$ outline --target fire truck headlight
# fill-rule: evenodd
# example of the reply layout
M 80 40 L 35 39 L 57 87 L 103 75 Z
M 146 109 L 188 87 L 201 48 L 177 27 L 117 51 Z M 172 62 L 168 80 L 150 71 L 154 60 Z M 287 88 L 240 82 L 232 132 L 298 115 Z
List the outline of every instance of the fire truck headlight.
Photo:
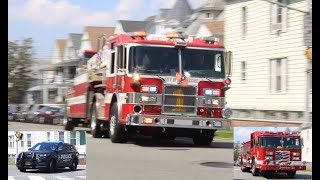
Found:
M 204 89 L 203 92 L 204 95 L 207 96 L 220 96 L 220 89 Z
M 222 109 L 222 116 L 225 118 L 230 118 L 232 114 L 232 110 L 229 108 L 226 108 Z
M 267 150 L 266 155 L 273 155 L 273 152 L 272 151 L 268 151 Z
M 140 80 L 140 75 L 136 73 L 134 73 L 133 76 L 134 81 L 136 81 Z
M 292 155 L 295 156 L 300 156 L 300 153 L 298 152 L 293 152 Z
M 265 159 L 269 160 L 273 160 L 273 156 L 265 156 Z
M 146 92 L 151 93 L 157 93 L 158 91 L 158 87 L 156 86 L 150 86 L 144 85 L 142 86 L 141 87 L 141 92 L 148 93 Z
M 292 157 L 292 160 L 295 161 L 299 161 L 300 159 L 300 157 Z
M 157 97 L 151 96 L 140 96 L 140 102 L 155 102 L 153 103 L 157 102 Z

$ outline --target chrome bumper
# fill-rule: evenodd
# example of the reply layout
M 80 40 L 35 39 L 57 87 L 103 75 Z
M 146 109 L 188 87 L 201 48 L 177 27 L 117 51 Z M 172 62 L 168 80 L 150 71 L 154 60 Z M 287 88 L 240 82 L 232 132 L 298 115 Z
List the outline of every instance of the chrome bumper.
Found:
M 126 125 L 131 126 L 138 126 L 159 127 L 184 128 L 199 129 L 220 129 L 229 130 L 231 121 L 229 119 L 219 118 L 208 118 L 187 116 L 183 116 L 161 115 L 153 115 L 139 114 L 136 114 L 132 115 L 128 115 L 126 119 Z M 152 123 L 145 123 L 144 120 L 145 118 L 149 118 L 153 119 Z

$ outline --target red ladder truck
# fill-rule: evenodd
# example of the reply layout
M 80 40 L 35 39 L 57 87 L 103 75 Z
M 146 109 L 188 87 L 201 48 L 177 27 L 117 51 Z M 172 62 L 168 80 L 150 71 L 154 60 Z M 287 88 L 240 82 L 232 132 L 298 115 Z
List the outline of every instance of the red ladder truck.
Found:
M 66 130 L 71 130 L 80 124 L 86 124 L 90 126 L 93 137 L 110 137 L 112 142 L 123 143 L 127 142 L 128 136 L 137 133 L 161 138 L 172 139 L 178 136 L 193 138 L 195 145 L 211 145 L 216 130 L 230 128 L 230 117 L 232 113 L 231 109 L 226 107 L 225 96 L 231 82 L 229 78 L 231 71 L 232 52 L 225 52 L 224 47 L 217 42 L 217 38 L 189 38 L 181 34 L 169 33 L 163 38 L 153 39 L 148 38 L 146 32 L 131 32 L 133 33 L 119 34 L 107 39 L 103 38 L 102 47 L 87 63 L 87 67 L 79 71 L 75 78 L 73 87 L 67 97 L 67 112 L 64 124 Z
M 295 176 L 297 170 L 306 170 L 306 162 L 302 162 L 301 158 L 301 154 L 302 140 L 299 134 L 293 133 L 276 132 L 264 131 L 256 131 L 251 134 L 250 141 L 244 142 L 241 150 L 240 157 L 240 164 L 242 172 L 248 172 L 251 170 L 252 176 L 257 176 L 261 173 L 267 177 L 271 177 L 277 172 L 286 172 L 288 176 L 293 177 Z

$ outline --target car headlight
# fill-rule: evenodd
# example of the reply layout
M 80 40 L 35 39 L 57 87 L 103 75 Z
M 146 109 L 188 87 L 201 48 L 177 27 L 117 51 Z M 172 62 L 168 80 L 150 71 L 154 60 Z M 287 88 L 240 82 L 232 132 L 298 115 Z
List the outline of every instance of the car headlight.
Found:
M 45 157 L 49 156 L 49 154 L 39 154 L 39 157 Z

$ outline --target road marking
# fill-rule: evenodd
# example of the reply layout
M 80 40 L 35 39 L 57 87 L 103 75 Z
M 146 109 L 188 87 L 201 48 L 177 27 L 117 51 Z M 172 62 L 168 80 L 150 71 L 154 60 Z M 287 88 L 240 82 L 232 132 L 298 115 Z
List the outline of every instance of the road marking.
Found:
M 76 177 L 84 179 L 86 179 L 86 176 L 76 176 Z
M 8 176 L 8 180 L 14 180 L 16 179 L 12 176 Z
M 27 176 L 29 179 L 34 180 L 44 180 L 46 179 L 41 176 Z
M 73 178 L 69 178 L 64 176 L 56 176 L 57 179 L 64 180 L 75 180 Z

